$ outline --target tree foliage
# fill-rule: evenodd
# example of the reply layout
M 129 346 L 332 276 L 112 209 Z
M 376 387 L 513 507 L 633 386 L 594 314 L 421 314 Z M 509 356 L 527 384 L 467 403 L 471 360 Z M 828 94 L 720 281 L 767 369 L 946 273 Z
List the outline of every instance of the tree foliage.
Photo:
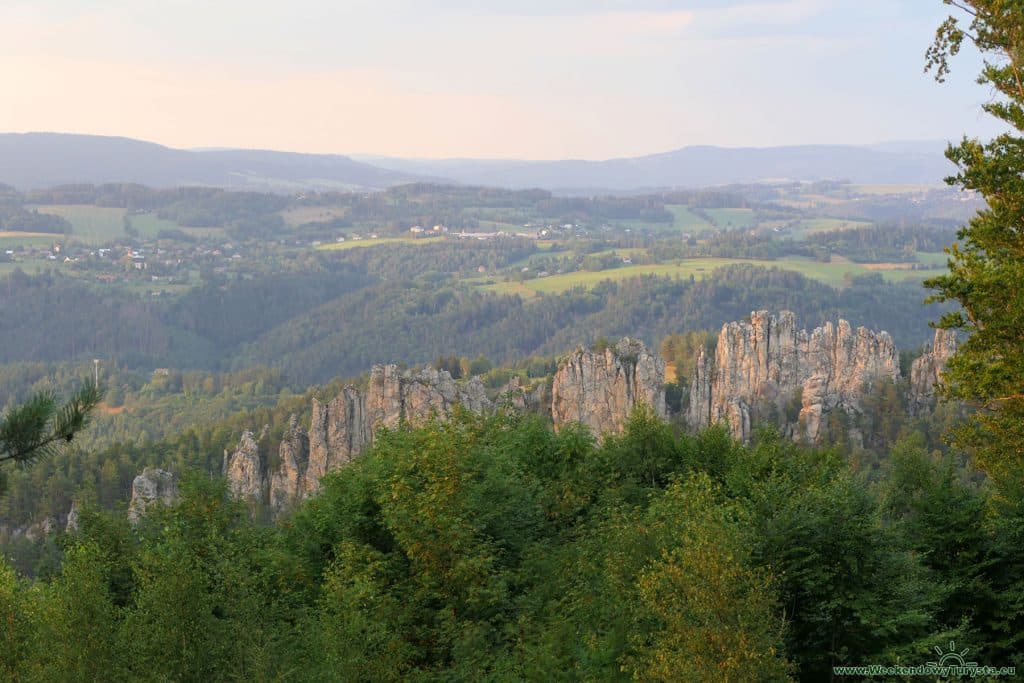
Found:
M 942 317 L 940 326 L 967 332 L 968 338 L 950 363 L 946 375 L 949 396 L 977 401 L 981 408 L 971 429 L 963 431 L 964 443 L 977 448 L 981 464 L 992 474 L 1004 475 L 1003 467 L 1018 467 L 1024 454 L 1024 342 L 1020 336 L 1024 325 L 1024 205 L 1024 5 L 1006 0 L 945 0 L 961 12 L 943 22 L 927 55 L 927 66 L 941 82 L 950 73 L 949 59 L 959 53 L 966 40 L 974 46 L 986 60 L 977 81 L 992 88 L 994 96 L 982 109 L 1006 125 L 1008 130 L 987 143 L 967 138 L 947 150 L 947 157 L 957 165 L 958 173 L 947 181 L 980 194 L 988 205 L 958 233 L 959 242 L 948 249 L 950 274 L 934 278 L 925 283 L 936 292 L 932 299 L 959 303 L 959 309 Z

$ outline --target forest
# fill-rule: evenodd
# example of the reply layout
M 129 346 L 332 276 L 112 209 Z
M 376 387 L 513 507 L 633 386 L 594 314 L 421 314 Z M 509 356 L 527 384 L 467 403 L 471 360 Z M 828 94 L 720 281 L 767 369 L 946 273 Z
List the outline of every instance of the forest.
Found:
M 276 194 L 205 187 L 151 188 L 129 182 L 0 192 L 0 681 L 665 681 L 1010 680 L 1024 669 L 1024 253 L 1024 6 L 1003 0 L 947 0 L 950 9 L 925 56 L 926 71 L 943 83 L 962 48 L 977 49 L 985 59 L 976 80 L 991 91 L 982 109 L 1002 127 L 987 143 L 967 136 L 947 149 L 953 189 L 870 187 L 822 178 L 591 196 L 417 182 L 378 192 L 292 190 Z M 249 494 L 240 483 L 261 494 L 282 480 L 293 494 L 284 504 Z M 704 420 L 689 420 L 686 407 L 707 408 Z
M 157 672 L 168 680 L 745 680 L 827 680 L 835 666 L 880 662 L 924 663 L 937 643 L 969 643 L 977 661 L 1021 667 L 1023 625 L 1018 607 L 1024 563 L 1014 530 L 1021 528 L 1021 508 L 1006 501 L 1001 482 L 983 478 L 958 459 L 929 452 L 915 436 L 894 444 L 877 482 L 860 477 L 834 450 L 802 447 L 763 430 L 749 446 L 735 443 L 719 428 L 682 435 L 642 409 L 633 415 L 624 433 L 598 442 L 584 429 L 558 431 L 531 415 L 463 416 L 385 435 L 365 457 L 325 478 L 323 490 L 275 527 L 255 525 L 242 505 L 227 500 L 222 480 L 187 477 L 177 506 L 150 510 L 138 527 L 88 501 L 81 508 L 78 533 L 54 537 L 63 561 L 40 568 L 42 580 L 27 583 L 6 566 L 0 582 L 0 624 L 6 644 L 0 662 L 7 680 L 151 680 Z

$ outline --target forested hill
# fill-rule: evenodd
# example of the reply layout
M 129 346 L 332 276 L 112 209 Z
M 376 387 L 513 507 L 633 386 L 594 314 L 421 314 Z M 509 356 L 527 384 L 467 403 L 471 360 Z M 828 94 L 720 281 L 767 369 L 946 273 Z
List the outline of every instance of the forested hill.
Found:
M 218 187 L 293 191 L 307 189 L 379 189 L 410 182 L 428 180 L 512 188 L 542 188 L 576 193 L 586 190 L 634 191 L 646 188 L 689 188 L 784 179 L 806 181 L 845 179 L 850 182 L 939 185 L 951 169 L 942 154 L 943 142 L 928 142 L 870 146 L 824 145 L 754 148 L 694 146 L 646 156 L 595 161 L 571 160 L 540 161 L 459 159 L 427 160 L 367 156 L 356 159 L 339 155 L 294 153 L 260 150 L 183 150 L 126 138 L 48 133 L 0 134 L 0 182 L 24 189 L 38 189 L 73 183 L 137 183 L 160 187 L 202 185 Z
M 951 169 L 943 154 L 944 142 L 921 142 L 872 146 L 814 145 L 750 148 L 731 148 L 712 146 L 691 146 L 646 156 L 598 161 L 570 160 L 537 161 L 456 159 L 440 160 L 413 160 L 366 156 L 360 158 L 377 166 L 403 172 L 445 177 L 459 182 L 515 188 L 537 187 L 564 191 L 602 189 L 623 191 L 662 187 L 697 187 L 784 179 L 809 181 L 845 179 L 857 183 L 915 183 L 938 185 Z
M 127 138 L 47 133 L 0 134 L 0 182 L 24 189 L 40 189 L 64 184 L 129 182 L 161 187 L 200 185 L 231 188 L 272 189 L 318 188 L 323 189 L 378 189 L 423 179 L 423 176 L 380 168 L 339 155 L 299 154 L 258 150 L 182 150 Z
M 0 363 L 37 362 L 91 362 L 92 357 L 138 369 L 225 370 L 261 365 L 280 368 L 293 387 L 361 373 L 373 363 L 399 358 L 411 363 L 431 361 L 442 355 L 486 356 L 497 363 L 510 363 L 532 355 L 556 353 L 603 336 L 639 335 L 654 346 L 666 335 L 685 330 L 712 329 L 761 308 L 794 310 L 801 319 L 815 323 L 842 316 L 891 333 L 900 348 L 915 349 L 930 339 L 935 310 L 920 305 L 923 295 L 919 285 L 886 283 L 880 275 L 860 277 L 840 290 L 790 271 L 754 266 L 732 266 L 715 271 L 702 281 L 645 276 L 523 300 L 520 296 L 473 290 L 434 279 L 430 272 L 401 281 L 384 272 L 409 266 L 399 259 L 389 266 L 340 262 L 320 271 L 284 273 L 260 278 L 210 282 L 177 299 L 146 298 L 57 275 L 28 276 L 17 272 L 0 282 Z M 434 264 L 429 249 L 440 259 L 445 247 L 420 247 L 419 263 Z

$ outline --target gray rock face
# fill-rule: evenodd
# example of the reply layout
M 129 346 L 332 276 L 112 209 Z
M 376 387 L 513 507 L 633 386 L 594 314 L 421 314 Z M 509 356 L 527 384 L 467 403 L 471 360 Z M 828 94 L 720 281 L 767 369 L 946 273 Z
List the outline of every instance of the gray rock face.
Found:
M 367 396 L 368 417 L 371 437 L 382 427 L 393 429 L 403 423 L 413 426 L 420 425 L 433 416 L 448 418 L 457 404 L 472 412 L 482 412 L 492 407 L 480 377 L 474 377 L 460 386 L 448 372 L 428 367 L 415 374 L 409 372 L 401 373 L 396 365 L 377 365 L 372 368 Z
M 290 507 L 308 492 L 309 486 L 307 478 L 310 455 L 310 443 L 307 433 L 299 423 L 298 417 L 294 414 L 290 417 L 289 426 L 279 447 L 279 465 L 277 471 L 268 475 L 270 504 L 276 512 Z
M 308 494 L 319 489 L 319 480 L 328 472 L 346 464 L 368 447 L 371 439 L 365 393 L 351 386 L 346 386 L 338 396 L 326 404 L 314 399 L 312 405 L 312 414 L 309 435 L 309 457 L 305 480 Z
M 77 503 L 73 501 L 68 512 L 65 525 L 65 532 L 70 534 L 79 531 L 79 513 Z
M 395 429 L 404 424 L 419 426 L 433 416 L 447 419 L 458 405 L 478 413 L 492 408 L 481 380 L 477 376 L 464 383 L 455 382 L 448 372 L 427 368 L 416 373 L 400 371 L 396 365 L 375 365 L 371 372 L 368 388 L 363 390 L 350 385 L 328 403 L 313 399 L 311 422 L 308 432 L 300 425 L 296 415 L 292 417 L 279 449 L 279 465 L 274 472 L 268 471 L 267 459 L 261 456 L 257 438 L 249 431 L 244 432 L 236 451 L 225 454 L 224 470 L 234 497 L 256 504 L 269 503 L 275 514 L 279 514 L 320 489 L 320 479 L 328 472 L 343 466 L 365 451 L 381 428 Z
M 137 523 L 145 513 L 146 509 L 156 501 L 168 506 L 173 505 L 179 500 L 179 493 L 176 481 L 173 474 L 165 470 L 153 468 L 146 468 L 132 482 L 132 494 L 128 510 L 128 517 L 130 522 Z
M 552 387 L 551 415 L 556 429 L 567 423 L 580 422 L 597 434 L 621 431 L 631 411 L 639 405 L 646 404 L 662 417 L 666 415 L 664 384 L 665 364 L 660 358 L 649 352 L 641 341 L 624 338 L 615 347 L 596 353 L 579 348 L 561 364 L 555 375 Z
M 940 329 L 936 329 L 933 344 L 925 350 L 922 356 L 914 360 L 911 367 L 909 405 L 911 413 L 918 414 L 927 411 L 934 401 L 937 385 L 941 382 L 947 361 L 957 352 L 957 339 L 955 331 Z
M 886 332 L 874 332 L 861 327 L 854 329 L 843 319 L 836 326 L 830 322 L 810 332 L 797 330 L 793 313 L 785 311 L 776 316 L 764 311 L 751 313 L 750 321 L 728 323 L 721 329 L 713 365 L 702 353 L 698 359 L 688 416 L 689 423 L 696 429 L 721 421 L 727 422 L 734 437 L 746 440 L 750 435 L 752 413 L 757 407 L 769 405 L 782 412 L 796 397 L 800 397 L 799 430 L 807 440 L 817 441 L 822 434 L 822 420 L 831 411 L 838 408 L 858 413 L 865 388 L 877 379 L 899 379 L 898 355 L 891 338 Z
M 499 391 L 498 398 L 496 403 L 497 407 L 517 411 L 523 411 L 538 408 L 543 400 L 543 386 L 538 386 L 531 390 L 525 386 L 519 376 L 513 376 Z
M 268 489 L 268 481 L 265 461 L 260 452 L 259 445 L 269 429 L 265 426 L 258 440 L 249 429 L 243 433 L 237 448 L 232 453 L 225 452 L 224 465 L 224 473 L 228 481 L 231 493 L 235 498 L 250 503 L 261 503 L 265 501 Z

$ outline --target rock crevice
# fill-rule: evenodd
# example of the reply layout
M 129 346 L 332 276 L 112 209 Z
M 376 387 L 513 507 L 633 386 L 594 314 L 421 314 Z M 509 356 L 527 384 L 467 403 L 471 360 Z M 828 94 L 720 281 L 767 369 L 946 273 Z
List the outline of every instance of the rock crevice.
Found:
M 665 364 L 661 358 L 647 350 L 641 341 L 625 338 L 616 345 L 597 352 L 579 348 L 562 363 L 554 377 L 552 388 L 551 416 L 556 429 L 567 423 L 578 422 L 587 426 L 595 434 L 621 431 L 631 411 L 642 403 L 651 407 L 657 415 L 664 417 L 666 413 L 664 384 Z
M 823 434 L 823 418 L 836 409 L 858 413 L 866 388 L 876 381 L 900 379 L 898 354 L 889 333 L 853 327 L 844 320 L 829 322 L 809 332 L 797 329 L 794 314 L 785 310 L 776 316 L 764 311 L 752 312 L 749 321 L 726 323 L 720 333 L 713 363 L 702 353 L 698 359 L 687 419 L 692 427 L 699 428 L 721 421 L 726 422 L 735 438 L 748 439 L 756 411 L 768 407 L 783 415 L 792 411 L 794 402 L 799 400 L 797 434 L 811 441 L 818 441 Z

